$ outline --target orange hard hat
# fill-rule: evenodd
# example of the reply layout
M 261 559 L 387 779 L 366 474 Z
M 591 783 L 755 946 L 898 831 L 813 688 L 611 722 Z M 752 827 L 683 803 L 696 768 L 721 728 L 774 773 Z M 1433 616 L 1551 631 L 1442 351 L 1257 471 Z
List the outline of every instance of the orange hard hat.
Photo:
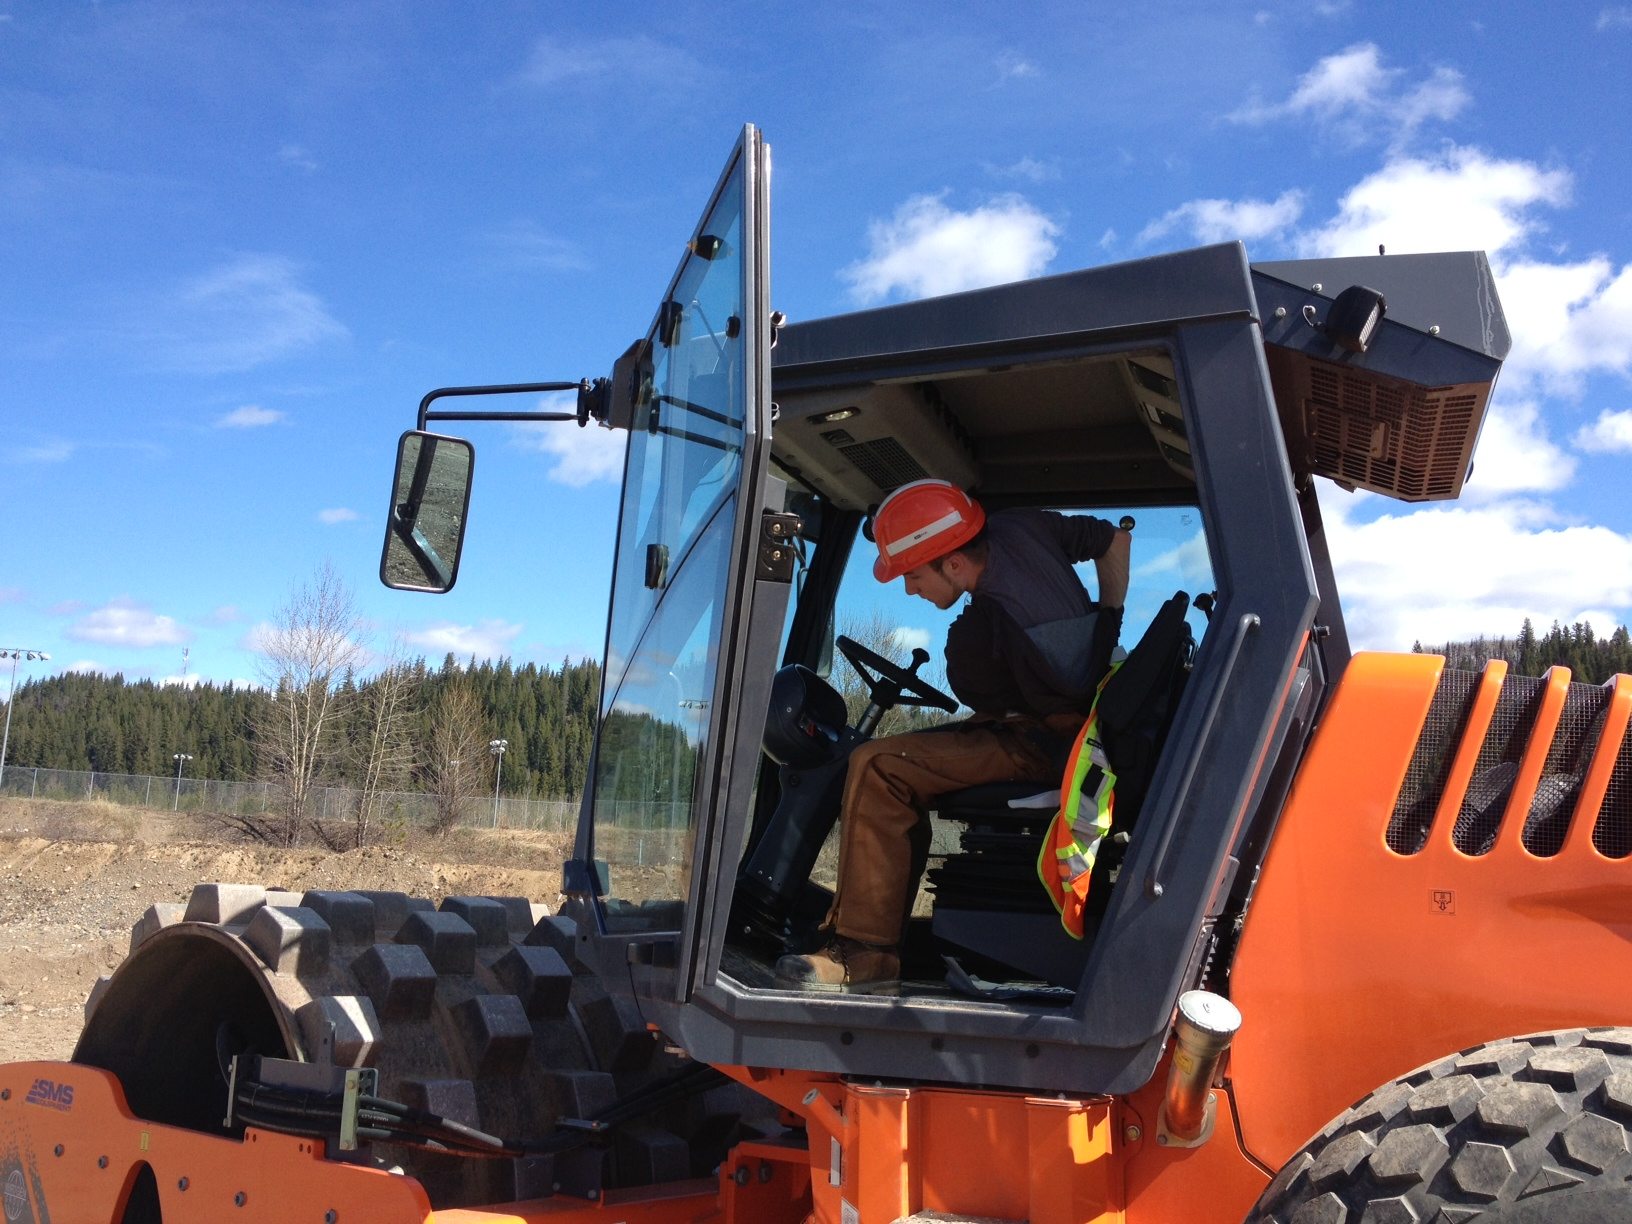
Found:
M 955 485 L 941 479 L 924 479 L 898 487 L 885 499 L 873 516 L 873 535 L 880 553 L 872 568 L 877 581 L 890 582 L 916 568 L 951 553 L 974 538 L 985 525 L 985 514 L 980 505 Z

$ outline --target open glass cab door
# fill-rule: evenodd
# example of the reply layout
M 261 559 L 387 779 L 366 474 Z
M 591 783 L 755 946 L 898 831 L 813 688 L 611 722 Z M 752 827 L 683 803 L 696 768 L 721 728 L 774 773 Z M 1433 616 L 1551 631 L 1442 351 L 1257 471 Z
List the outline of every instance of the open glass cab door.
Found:
M 567 889 L 592 911 L 600 944 L 629 944 L 622 959 L 686 977 L 696 945 L 702 879 L 719 843 L 718 825 L 730 779 L 739 699 L 745 634 L 767 493 L 770 323 L 767 274 L 768 150 L 756 128 L 745 127 L 642 341 L 620 363 L 613 403 L 627 406 L 629 435 L 609 616 L 597 741 Z

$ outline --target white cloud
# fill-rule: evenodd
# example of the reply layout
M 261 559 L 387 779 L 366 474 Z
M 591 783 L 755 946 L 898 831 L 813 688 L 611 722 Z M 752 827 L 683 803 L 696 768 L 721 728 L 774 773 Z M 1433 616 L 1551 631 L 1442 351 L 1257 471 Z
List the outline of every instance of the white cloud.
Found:
M 1632 453 L 1632 410 L 1606 411 L 1602 411 L 1595 422 L 1578 430 L 1571 441 L 1580 450 L 1591 452 L 1621 452 Z
M 171 617 L 157 614 L 147 607 L 122 598 L 87 614 L 66 629 L 65 636 L 71 640 L 132 647 L 182 644 L 191 640 L 192 634 Z
M 452 653 L 461 660 L 473 656 L 479 658 L 499 658 L 510 654 L 512 644 L 522 631 L 522 625 L 489 618 L 476 625 L 463 625 L 445 621 L 433 623 L 419 630 L 404 632 L 402 636 L 405 642 L 434 654 Z
M 72 457 L 78 447 L 75 443 L 61 439 L 53 439 L 33 445 L 19 445 L 0 449 L 0 454 L 6 462 L 16 464 L 31 463 L 61 463 Z
M 1621 5 L 1606 7 L 1600 11 L 1594 28 L 1600 32 L 1613 29 L 1632 29 L 1632 6 Z
M 1572 180 L 1566 171 L 1544 169 L 1526 161 L 1496 159 L 1475 148 L 1452 147 L 1432 158 L 1396 157 L 1358 183 L 1341 199 L 1336 216 L 1325 225 L 1299 237 L 1299 253 L 1310 256 L 1373 255 L 1381 244 L 1392 254 L 1479 249 L 1495 258 L 1517 248 L 1541 229 L 1531 210 L 1538 205 L 1560 206 L 1568 202 Z
M 1322 480 L 1320 498 L 1351 640 L 1356 649 L 1407 650 L 1414 641 L 1430 643 L 1515 634 L 1527 616 L 1539 624 L 1580 620 L 1583 608 L 1632 608 L 1632 538 L 1603 527 L 1562 522 L 1549 506 L 1516 499 L 1477 507 L 1449 506 L 1387 513 L 1365 522 L 1358 511 L 1377 503 L 1375 499 L 1344 494 Z M 1604 612 L 1600 630 L 1625 619 Z
M 695 80 L 703 74 L 699 62 L 687 51 L 641 35 L 570 42 L 545 37 L 536 42 L 519 78 L 523 84 L 539 87 L 553 87 L 568 84 L 589 84 L 598 88 L 613 80 L 625 87 L 632 81 L 657 81 L 670 88 Z
M 1169 593 L 1177 586 L 1193 591 L 1207 590 L 1213 586 L 1211 561 L 1205 536 L 1198 531 L 1185 540 L 1149 557 L 1142 557 L 1136 548 L 1134 553 L 1135 561 L 1132 571 L 1132 585 L 1141 589 L 1154 589 Z
M 276 255 L 246 254 L 235 258 L 181 285 L 169 300 L 157 303 L 138 326 L 139 338 L 165 364 L 187 372 L 218 373 L 242 371 L 286 357 L 319 344 L 345 338 L 349 332 L 329 312 L 322 300 L 302 284 L 298 267 L 292 260 Z
M 296 144 L 286 144 L 279 149 L 278 156 L 279 160 L 285 165 L 309 174 L 314 173 L 319 168 L 318 164 L 304 147 Z
M 1437 68 L 1417 83 L 1405 83 L 1402 69 L 1386 67 L 1376 44 L 1360 43 L 1322 59 L 1300 78 L 1292 93 L 1285 100 L 1271 104 L 1256 100 L 1228 116 L 1232 121 L 1255 126 L 1279 120 L 1309 118 L 1351 144 L 1383 143 L 1396 148 L 1410 139 L 1429 120 L 1449 121 L 1471 102 L 1460 74 L 1449 68 Z
M 1606 256 L 1597 256 L 1571 264 L 1516 262 L 1498 268 L 1498 286 L 1514 340 L 1503 378 L 1540 381 L 1563 394 L 1578 394 L 1583 376 L 1600 371 L 1632 376 L 1632 263 L 1617 270 Z
M 318 513 L 317 518 L 322 523 L 330 525 L 348 522 L 357 521 L 360 516 L 356 511 L 348 508 L 341 507 L 324 509 Z
M 855 300 L 866 305 L 892 297 L 919 298 L 1009 282 L 1041 274 L 1055 254 L 1060 226 L 1022 197 L 1008 194 L 964 213 L 947 208 L 943 195 L 916 195 L 901 205 L 890 220 L 872 222 L 869 227 L 870 255 L 840 271 Z
M 579 271 L 588 269 L 591 264 L 579 247 L 569 240 L 546 231 L 536 222 L 528 219 L 518 219 L 498 228 L 485 231 L 477 239 L 491 251 L 494 262 L 508 268 L 544 271 Z
M 244 429 L 264 427 L 278 423 L 285 419 L 285 414 L 279 410 L 270 409 L 257 405 L 244 405 L 224 414 L 216 419 L 215 424 L 216 428 L 229 428 Z
M 1057 160 L 1044 161 L 1027 155 L 1007 165 L 985 164 L 986 172 L 994 177 L 1010 179 L 1023 179 L 1033 183 L 1041 183 L 1060 179 L 1061 173 Z
M 1539 382 L 1547 389 L 1573 395 L 1584 376 L 1598 371 L 1632 375 L 1632 265 L 1617 266 L 1602 254 L 1566 263 L 1538 261 L 1529 252 L 1548 232 L 1538 210 L 1563 207 L 1570 202 L 1572 182 L 1569 172 L 1515 159 L 1498 159 L 1476 148 L 1450 147 L 1433 157 L 1396 157 L 1354 186 L 1341 200 L 1336 215 L 1324 225 L 1299 235 L 1294 246 L 1304 256 L 1368 255 L 1384 245 L 1390 254 L 1479 249 L 1490 255 L 1514 345 L 1502 373 L 1505 388 L 1524 390 Z
M 628 435 L 624 430 L 611 430 L 592 424 L 581 428 L 570 421 L 519 424 L 512 427 L 512 439 L 523 449 L 552 457 L 556 461 L 547 473 L 549 479 L 569 487 L 581 488 L 600 481 L 617 482 L 621 480 Z M 574 411 L 576 404 L 574 392 L 544 397 L 537 406 L 538 411 Z
M 930 632 L 925 629 L 906 626 L 898 626 L 891 630 L 888 636 L 889 648 L 903 655 L 909 655 L 913 649 L 923 649 L 932 653 Z
M 995 62 L 1000 80 L 1033 78 L 1039 75 L 1039 71 L 1035 65 L 1018 52 L 1013 50 L 1005 50 L 997 56 Z
M 1534 402 L 1494 396 L 1489 406 L 1476 451 L 1473 474 L 1464 486 L 1464 497 L 1479 501 L 1520 493 L 1549 492 L 1566 487 L 1575 475 L 1575 461 L 1549 438 L 1539 408 Z
M 1296 223 L 1302 214 L 1304 199 L 1302 191 L 1288 190 L 1272 201 L 1248 200 L 1201 199 L 1190 201 L 1171 210 L 1145 227 L 1138 237 L 1139 243 L 1148 243 L 1159 239 L 1176 230 L 1182 231 L 1202 244 L 1236 240 L 1251 241 L 1284 232 Z

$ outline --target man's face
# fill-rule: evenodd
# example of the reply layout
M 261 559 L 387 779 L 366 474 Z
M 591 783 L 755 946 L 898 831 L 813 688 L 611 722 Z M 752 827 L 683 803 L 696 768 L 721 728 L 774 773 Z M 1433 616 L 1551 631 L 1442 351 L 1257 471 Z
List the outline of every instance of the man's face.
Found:
M 942 610 L 948 609 L 965 593 L 946 572 L 945 563 L 931 562 L 908 571 L 903 575 L 906 592 L 926 599 Z

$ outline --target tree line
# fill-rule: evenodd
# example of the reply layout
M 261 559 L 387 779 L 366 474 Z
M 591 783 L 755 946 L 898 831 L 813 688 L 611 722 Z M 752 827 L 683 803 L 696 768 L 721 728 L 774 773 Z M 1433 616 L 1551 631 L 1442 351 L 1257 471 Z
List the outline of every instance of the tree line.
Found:
M 1539 676 L 1555 664 L 1570 668 L 1572 681 L 1594 684 L 1602 683 L 1617 673 L 1632 673 L 1632 638 L 1626 626 L 1619 626 L 1607 637 L 1596 636 L 1590 623 L 1579 622 L 1567 627 L 1555 621 L 1547 632 L 1537 635 L 1531 619 L 1525 618 L 1517 637 L 1480 638 L 1425 647 L 1420 641 L 1413 645 L 1413 652 L 1445 655 L 1449 667 L 1464 670 L 1480 670 L 1488 659 L 1503 659 L 1515 675 Z
M 449 653 L 438 668 L 419 657 L 366 680 L 346 673 L 336 687 L 337 711 L 318 775 L 324 784 L 353 785 L 349 767 L 364 756 L 381 690 L 394 682 L 404 686 L 402 736 L 411 762 L 429 761 L 439 719 L 453 694 L 467 694 L 474 700 L 472 748 L 481 748 L 477 771 L 491 784 L 490 739 L 509 741 L 503 762 L 503 793 L 544 798 L 572 798 L 582 793 L 599 698 L 600 670 L 598 663 L 564 661 L 559 669 L 502 660 L 462 663 Z M 69 673 L 18 683 L 6 765 L 159 776 L 176 774 L 175 753 L 188 753 L 184 776 L 246 782 L 260 778 L 267 720 L 277 701 L 267 688 L 206 683 L 184 686 L 113 676 Z M 413 766 L 401 781 L 413 785 Z

